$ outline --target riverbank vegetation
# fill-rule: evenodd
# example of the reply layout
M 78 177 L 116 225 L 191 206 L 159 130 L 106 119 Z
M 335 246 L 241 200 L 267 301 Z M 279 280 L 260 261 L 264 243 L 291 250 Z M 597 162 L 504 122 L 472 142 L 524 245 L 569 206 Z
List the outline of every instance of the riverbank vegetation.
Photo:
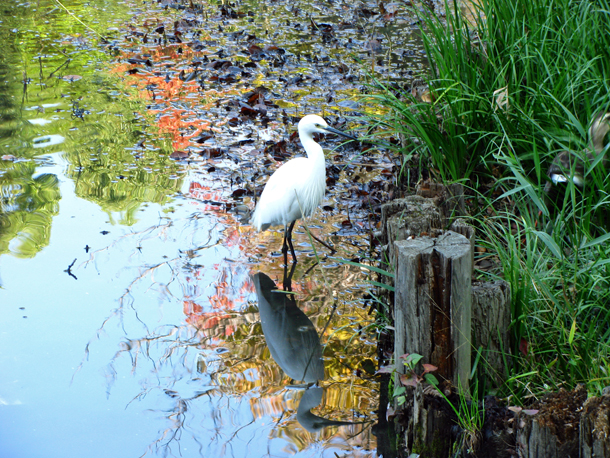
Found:
M 467 14 L 448 4 L 445 17 L 419 12 L 430 69 L 425 81 L 431 94 L 425 101 L 410 89 L 380 82 L 372 99 L 389 109 L 389 116 L 374 118 L 376 139 L 387 134 L 403 139 L 400 150 L 404 156 L 403 177 L 409 169 L 427 173 L 436 181 L 461 183 L 466 186 L 471 224 L 476 227 L 478 266 L 484 257 L 489 267 L 479 271 L 481 277 L 504 278 L 511 285 L 511 347 L 503 352 L 511 371 L 503 375 L 504 385 L 479 387 L 479 395 L 492 393 L 511 398 L 511 403 L 522 403 L 545 392 L 584 383 L 591 394 L 599 394 L 610 381 L 610 195 L 610 179 L 600 157 L 587 161 L 589 123 L 598 112 L 610 111 L 610 35 L 608 31 L 610 4 L 607 0 L 576 2 L 568 0 L 538 0 L 528 1 L 484 0 Z M 556 154 L 565 150 L 585 161 L 585 182 L 582 189 L 569 181 L 556 186 L 546 194 L 547 170 Z M 484 361 L 479 361 L 471 382 L 487 380 Z

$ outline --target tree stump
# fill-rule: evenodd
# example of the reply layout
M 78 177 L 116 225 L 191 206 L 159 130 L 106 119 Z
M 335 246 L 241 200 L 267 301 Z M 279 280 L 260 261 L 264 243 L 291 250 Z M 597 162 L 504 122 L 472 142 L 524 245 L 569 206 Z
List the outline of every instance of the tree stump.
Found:
M 472 342 L 473 348 L 482 352 L 481 364 L 485 364 L 483 368 L 488 377 L 495 386 L 501 386 L 508 372 L 505 361 L 510 361 L 510 357 L 505 359 L 502 355 L 510 353 L 510 339 L 509 326 L 511 322 L 510 305 L 510 285 L 502 279 L 494 282 L 474 282 L 472 289 L 472 310 L 473 328 Z
M 436 206 L 438 207 L 446 225 L 448 221 L 451 221 L 458 217 L 466 215 L 464 196 L 464 189 L 462 184 L 456 183 L 445 185 L 444 184 L 425 181 L 417 185 L 416 195 L 433 199 Z
M 517 419 L 518 428 L 516 434 L 516 441 L 518 456 L 524 458 L 579 458 L 579 429 L 582 407 L 587 397 L 587 391 L 583 385 L 579 385 L 571 392 L 562 389 L 556 393 L 552 393 L 547 396 L 533 408 L 539 407 L 539 412 L 534 416 L 530 416 L 520 413 Z
M 454 438 L 451 432 L 455 425 L 450 415 L 447 411 L 448 408 L 445 401 L 439 398 L 438 394 L 434 395 L 425 392 L 424 384 L 419 383 L 414 389 L 409 386 L 407 400 L 404 406 L 404 417 L 406 418 L 405 443 L 408 453 L 414 453 L 423 458 L 449 458 Z
M 437 374 L 457 385 L 459 384 L 464 393 L 468 393 L 468 383 L 471 367 L 471 303 L 472 299 L 471 282 L 472 263 L 470 242 L 463 236 L 448 230 L 437 237 L 426 236 L 404 241 L 395 242 L 397 258 L 395 301 L 395 355 L 399 356 L 405 353 L 417 353 L 423 356 L 422 362 L 433 364 L 438 367 Z
M 587 399 L 584 405 L 580 425 L 580 448 L 581 458 L 610 458 L 610 396 L 606 395 L 601 397 L 594 397 Z
M 474 272 L 474 264 L 475 242 L 475 228 L 468 224 L 467 224 L 465 220 L 461 218 L 459 218 L 452 222 L 449 228 L 452 231 L 462 235 L 468 239 L 471 245 L 471 250 L 472 268 Z
M 394 242 L 408 239 L 410 237 L 418 237 L 422 234 L 428 234 L 435 230 L 440 229 L 443 221 L 440 213 L 432 199 L 428 199 L 418 196 L 410 196 L 403 199 L 397 199 L 389 203 L 382 206 L 382 227 L 385 228 L 385 237 L 387 241 L 387 258 L 383 261 L 388 261 L 391 265 L 395 265 L 396 256 Z

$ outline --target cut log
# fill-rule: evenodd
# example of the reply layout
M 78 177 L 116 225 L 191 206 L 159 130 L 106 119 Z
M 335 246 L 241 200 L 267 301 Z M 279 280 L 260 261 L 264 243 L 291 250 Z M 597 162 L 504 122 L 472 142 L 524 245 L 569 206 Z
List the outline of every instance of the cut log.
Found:
M 388 250 L 387 255 L 390 265 L 395 265 L 396 256 L 393 242 L 398 241 L 405 240 L 411 237 L 418 237 L 421 235 L 427 235 L 443 227 L 441 215 L 433 200 L 424 198 L 419 196 L 410 196 L 403 199 L 398 199 L 382 206 L 382 224 L 386 232 L 386 240 L 389 242 L 387 248 Z
M 455 428 L 455 424 L 448 411 L 448 406 L 445 400 L 436 395 L 425 393 L 425 385 L 421 383 L 414 388 L 409 387 L 406 396 L 407 400 L 403 408 L 404 417 L 406 421 L 405 434 L 405 446 L 408 453 L 417 453 L 419 457 L 436 458 L 442 458 L 449 457 L 454 439 L 452 432 Z
M 518 427 L 516 437 L 517 450 L 519 457 L 526 458 L 579 458 L 579 429 L 582 407 L 587 397 L 587 391 L 583 385 L 579 385 L 571 392 L 562 389 L 558 392 L 549 394 L 533 408 L 539 408 L 539 412 L 534 416 L 530 416 L 520 413 L 518 417 Z
M 452 231 L 462 235 L 468 239 L 471 245 L 471 251 L 472 267 L 474 272 L 474 264 L 475 242 L 475 235 L 476 233 L 475 228 L 468 224 L 467 224 L 465 220 L 461 218 L 459 218 L 452 222 L 449 228 Z
M 473 348 L 482 352 L 480 363 L 483 369 L 494 386 L 501 386 L 508 373 L 508 368 L 504 366 L 506 362 L 511 360 L 510 356 L 503 357 L 510 354 L 510 339 L 509 326 L 511 322 L 510 305 L 510 285 L 502 279 L 494 282 L 474 282 L 472 289 L 472 327 L 473 331 L 472 340 Z
M 468 393 L 468 383 L 471 367 L 471 303 L 472 299 L 471 280 L 472 263 L 470 243 L 464 236 L 448 230 L 437 237 L 421 237 L 410 240 L 395 242 L 397 258 L 395 301 L 395 355 L 399 356 L 406 353 L 416 353 L 423 356 L 422 363 L 429 363 L 438 367 L 436 374 L 460 387 L 463 393 Z
M 444 225 L 458 217 L 466 215 L 463 184 L 456 183 L 445 185 L 438 183 L 424 181 L 417 185 L 416 195 L 434 199 L 435 205 L 440 209 L 441 215 L 444 220 Z
M 610 458 L 610 396 L 606 395 L 601 397 L 594 397 L 587 399 L 584 406 L 580 424 L 580 440 L 581 458 Z

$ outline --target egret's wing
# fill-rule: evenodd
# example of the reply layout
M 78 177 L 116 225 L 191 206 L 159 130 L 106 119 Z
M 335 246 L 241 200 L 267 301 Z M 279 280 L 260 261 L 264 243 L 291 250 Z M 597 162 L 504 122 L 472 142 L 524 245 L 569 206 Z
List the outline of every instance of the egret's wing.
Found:
M 270 226 L 283 225 L 301 217 L 300 206 L 298 201 L 296 192 L 303 182 L 303 178 L 309 168 L 309 164 L 307 158 L 295 158 L 284 164 L 270 177 L 263 191 L 257 204 L 255 212 L 252 219 L 252 224 L 256 227 L 263 230 Z

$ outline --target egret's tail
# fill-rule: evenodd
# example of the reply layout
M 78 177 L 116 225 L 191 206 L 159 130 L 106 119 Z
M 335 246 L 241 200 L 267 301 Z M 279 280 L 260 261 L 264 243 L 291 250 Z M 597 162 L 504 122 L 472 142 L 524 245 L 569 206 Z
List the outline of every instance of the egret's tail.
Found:
M 267 230 L 270 226 L 270 224 L 268 223 L 263 222 L 262 219 L 261 214 L 258 207 L 257 207 L 254 212 L 250 221 L 250 224 L 259 231 L 262 231 Z

